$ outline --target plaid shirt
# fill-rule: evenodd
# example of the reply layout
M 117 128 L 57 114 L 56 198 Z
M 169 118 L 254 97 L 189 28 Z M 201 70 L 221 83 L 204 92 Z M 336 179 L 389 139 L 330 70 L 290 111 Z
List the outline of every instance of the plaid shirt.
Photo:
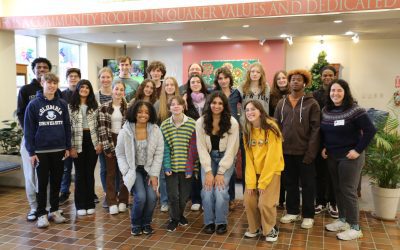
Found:
M 76 149 L 78 153 L 82 153 L 83 130 L 82 123 L 83 125 L 83 118 L 81 110 L 72 111 L 70 105 L 68 105 L 69 115 L 70 113 L 71 129 L 71 146 Z M 90 110 L 87 114 L 87 118 L 88 124 L 90 131 L 92 143 L 95 147 L 99 144 L 99 140 L 97 132 L 98 124 L 98 109 L 94 110 Z
M 112 104 L 112 100 L 110 101 L 102 104 L 100 108 L 98 117 L 99 127 L 98 132 L 99 130 L 99 135 L 100 143 L 102 144 L 104 152 L 107 154 L 116 152 L 115 151 L 115 146 L 112 139 L 111 124 L 111 116 L 114 111 L 113 105 Z M 127 109 L 127 104 L 125 100 L 123 100 L 120 107 L 120 110 L 123 117 L 122 120 L 122 127 L 125 122 L 125 117 Z

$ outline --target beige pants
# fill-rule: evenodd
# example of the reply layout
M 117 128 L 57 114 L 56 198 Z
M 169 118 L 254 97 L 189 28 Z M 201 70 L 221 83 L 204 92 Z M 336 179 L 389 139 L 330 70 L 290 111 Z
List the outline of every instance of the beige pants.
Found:
M 246 188 L 244 196 L 244 201 L 245 209 L 249 226 L 249 232 L 253 233 L 262 226 L 263 230 L 263 235 L 267 235 L 271 230 L 276 223 L 277 212 L 276 207 L 278 203 L 279 199 L 280 189 L 280 175 L 274 175 L 270 184 L 266 187 L 265 192 L 261 195 L 257 194 L 249 195 Z

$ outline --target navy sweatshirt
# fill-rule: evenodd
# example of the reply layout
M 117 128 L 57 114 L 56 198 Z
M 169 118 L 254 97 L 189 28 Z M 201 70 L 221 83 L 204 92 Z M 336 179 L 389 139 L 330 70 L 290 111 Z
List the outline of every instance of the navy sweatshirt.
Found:
M 325 106 L 322 111 L 322 119 L 320 128 L 322 132 L 323 143 L 327 150 L 328 154 L 331 154 L 338 158 L 345 157 L 349 151 L 353 149 L 359 153 L 362 153 L 372 140 L 376 132 L 375 128 L 364 109 L 355 104 L 350 108 L 345 110 L 341 107 L 336 107 L 333 109 L 328 111 Z
M 20 88 L 20 90 L 18 94 L 17 111 L 17 115 L 19 123 L 22 128 L 24 127 L 24 119 L 26 107 L 27 107 L 29 102 L 35 98 L 36 96 L 37 91 L 42 90 L 42 87 L 40 83 L 37 79 L 33 79 L 30 84 L 24 86 Z
M 67 103 L 59 97 L 59 92 L 52 100 L 48 100 L 43 94 L 43 91 L 38 91 L 36 98 L 29 103 L 25 113 L 24 124 L 25 144 L 30 156 L 34 155 L 38 152 L 42 152 L 58 150 L 66 150 L 71 148 L 71 129 Z

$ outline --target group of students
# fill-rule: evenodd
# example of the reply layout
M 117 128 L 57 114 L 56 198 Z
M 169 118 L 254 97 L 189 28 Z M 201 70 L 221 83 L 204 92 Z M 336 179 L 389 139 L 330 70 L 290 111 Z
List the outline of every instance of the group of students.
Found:
M 56 223 L 66 222 L 59 210 L 59 200 L 69 194 L 71 158 L 75 166 L 75 206 L 79 216 L 95 213 L 94 170 L 99 157 L 101 179 L 106 198 L 103 204 L 113 214 L 126 211 L 130 192 L 134 195 L 131 211 L 131 235 L 150 234 L 154 231 L 151 226 L 152 216 L 157 203 L 157 192 L 160 192 L 161 211 L 169 211 L 170 219 L 166 230 L 175 231 L 177 227 L 189 225 L 184 213 L 187 202 L 191 197 L 193 210 L 204 209 L 204 232 L 222 234 L 228 231 L 229 204 L 234 198 L 235 168 L 238 151 L 242 156 L 244 203 L 249 226 L 246 237 L 256 237 L 262 233 L 270 243 L 277 240 L 279 231 L 276 225 L 277 206 L 285 202 L 287 213 L 280 219 L 280 223 L 290 223 L 302 219 L 301 228 L 312 228 L 319 204 L 315 205 L 315 158 L 319 153 L 329 169 L 323 173 L 332 183 L 338 209 L 338 219 L 326 226 L 326 230 L 338 232 L 338 239 L 349 240 L 362 237 L 358 215 L 357 187 L 362 165 L 362 153 L 374 135 L 375 129 L 364 110 L 354 102 L 348 84 L 343 80 L 332 79 L 322 86 L 321 100 L 326 106 L 322 109 L 312 94 L 305 94 L 305 88 L 310 84 L 311 76 L 307 70 L 278 71 L 270 88 L 261 63 L 250 64 L 244 84 L 234 89 L 232 72 L 227 68 L 217 68 L 212 89 L 203 82 L 201 64 L 190 64 L 188 81 L 179 88 L 175 78 L 166 76 L 166 66 L 160 61 L 151 62 L 147 69 L 150 78 L 143 81 L 140 85 L 129 77 L 130 57 L 119 57 L 120 75 L 115 80 L 109 67 L 99 70 L 100 90 L 95 94 L 90 81 L 82 79 L 78 68 L 69 69 L 66 76 L 71 87 L 60 94 L 58 88 L 59 78 L 50 72 L 51 64 L 46 58 L 38 58 L 31 63 L 36 79 L 21 89 L 18 99 L 18 118 L 25 131 L 20 154 L 30 155 L 24 165 L 28 200 L 31 206 L 27 220 L 38 220 L 38 227 L 49 226 L 46 205 L 47 186 L 50 180 L 50 218 Z M 302 190 L 302 211 L 300 216 L 300 185 Z M 321 74 L 328 70 L 336 73 L 332 67 L 325 67 Z M 31 187 L 37 195 L 37 200 L 32 196 Z M 37 185 L 31 176 L 37 175 Z M 59 198 L 60 186 L 64 187 Z M 72 81 L 68 78 L 79 78 Z

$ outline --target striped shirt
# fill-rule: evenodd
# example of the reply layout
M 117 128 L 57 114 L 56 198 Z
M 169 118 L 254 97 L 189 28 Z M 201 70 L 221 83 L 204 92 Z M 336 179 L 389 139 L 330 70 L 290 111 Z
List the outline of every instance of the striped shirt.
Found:
M 195 159 L 196 158 L 194 152 L 196 149 L 195 125 L 195 121 L 190 117 L 184 116 L 183 124 L 178 127 L 173 123 L 172 117 L 165 120 L 161 125 L 161 130 L 163 134 L 164 138 L 164 151 L 163 166 L 164 172 L 169 172 L 171 171 L 176 173 L 180 172 L 184 172 L 188 175 L 192 175 L 194 167 Z

